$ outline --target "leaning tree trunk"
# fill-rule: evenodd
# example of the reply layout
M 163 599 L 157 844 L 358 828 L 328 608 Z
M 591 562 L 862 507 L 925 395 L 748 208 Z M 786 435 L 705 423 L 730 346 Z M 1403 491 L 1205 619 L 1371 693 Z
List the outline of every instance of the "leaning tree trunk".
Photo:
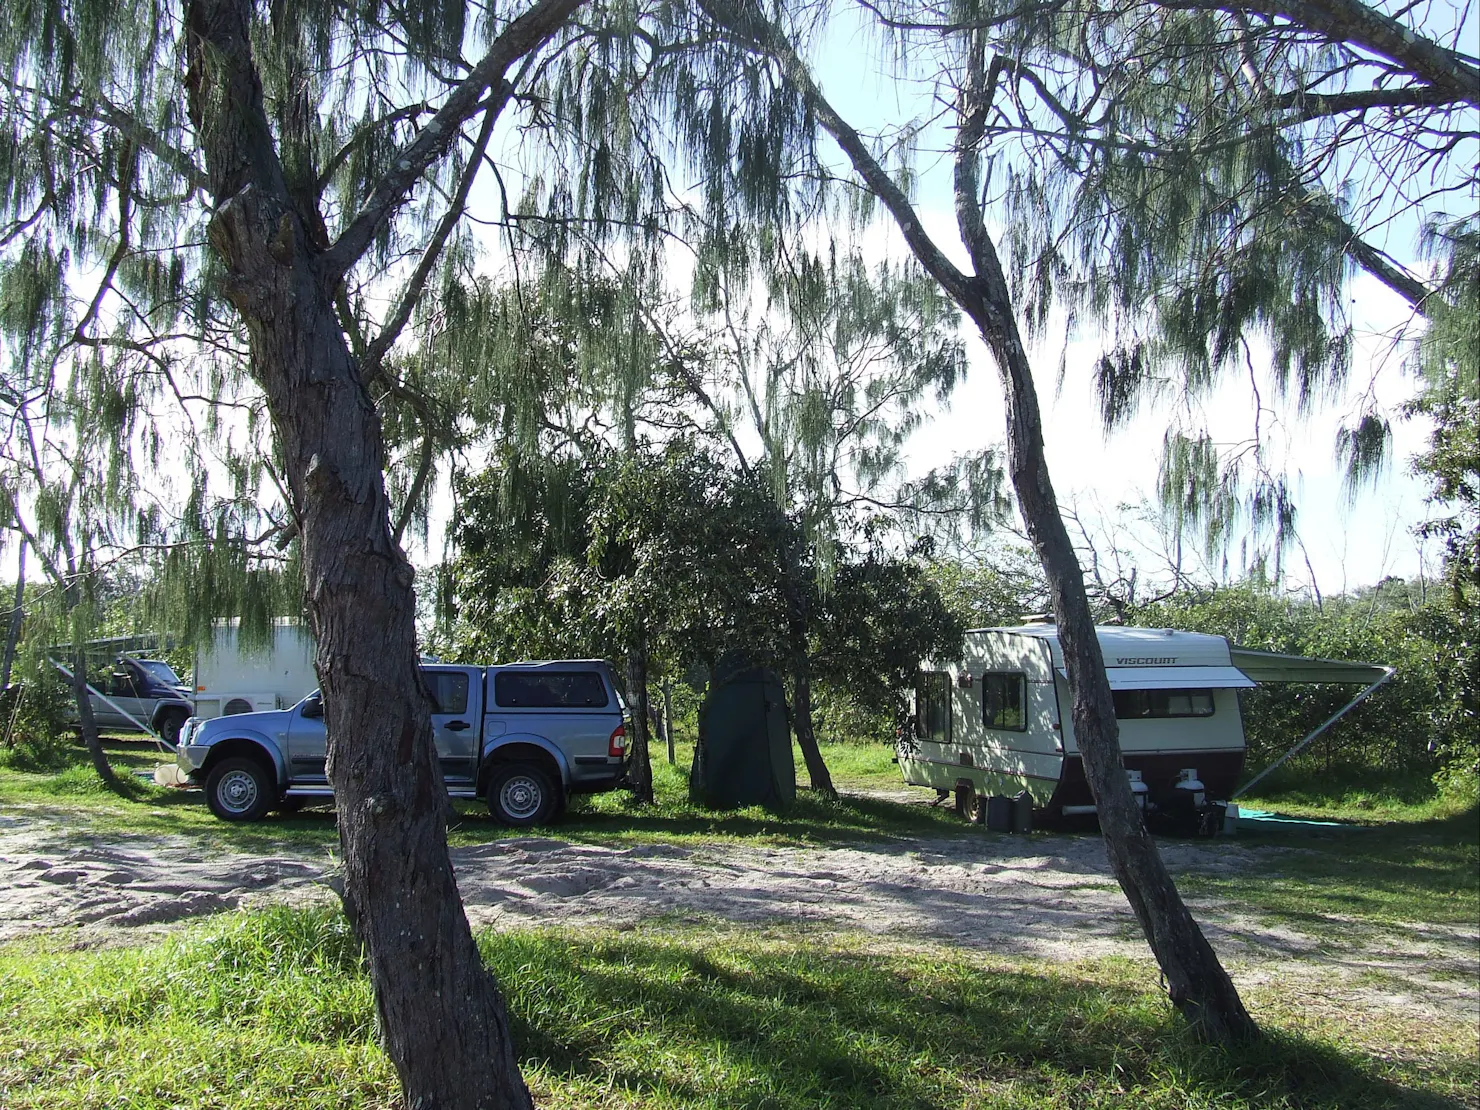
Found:
M 827 798 L 836 799 L 838 795 L 815 736 L 811 700 L 809 656 L 803 651 L 793 655 L 791 671 L 793 694 L 793 723 L 797 744 L 802 753 L 808 771 L 811 789 Z
M 26 556 L 27 542 L 23 537 L 19 543 L 17 579 L 12 612 L 7 633 L 3 662 L 0 666 L 0 691 L 9 687 L 18 642 L 24 618 L 24 595 L 26 572 Z
M 791 653 L 790 666 L 792 682 L 792 723 L 797 744 L 802 753 L 808 772 L 811 790 L 835 800 L 838 795 L 817 742 L 813 725 L 810 682 L 811 678 L 808 644 L 809 609 L 804 589 L 800 584 L 799 560 L 789 551 L 783 572 L 785 579 L 783 590 L 787 613 L 789 649 Z
M 412 569 L 392 537 L 383 475 L 384 453 L 379 418 L 346 343 L 332 300 L 344 269 L 359 254 L 340 240 L 349 257 L 331 258 L 314 243 L 313 222 L 294 206 L 272 138 L 251 47 L 252 0 L 188 0 L 186 24 L 190 105 L 216 205 L 208 237 L 226 272 L 224 290 L 246 326 L 254 376 L 266 395 L 296 517 L 328 733 L 328 772 L 334 786 L 344 864 L 344 888 L 366 947 L 385 1049 L 397 1070 L 407 1106 L 445 1110 L 532 1106 L 514 1055 L 503 997 L 482 964 L 459 898 L 446 844 L 444 789 L 433 746 L 428 704 L 417 670 Z M 407 188 L 452 137 L 441 113 L 480 99 L 490 80 L 480 65 L 395 165 Z
M 628 759 L 627 779 L 630 788 L 639 803 L 650 805 L 654 802 L 653 782 L 650 756 L 649 701 L 647 682 L 647 646 L 645 634 L 639 632 L 628 654 L 627 663 L 627 678 L 628 696 L 633 722 L 633 732 Z
M 975 31 L 964 52 L 955 165 L 955 204 L 959 232 L 975 272 L 964 272 L 948 259 L 926 231 L 907 196 L 875 157 L 868 143 L 836 112 L 787 38 L 749 0 L 699 0 L 707 12 L 742 44 L 771 56 L 848 158 L 864 184 L 889 211 L 914 255 L 977 327 L 997 363 L 1006 403 L 1010 474 L 1029 535 L 1047 575 L 1073 697 L 1072 719 L 1083 765 L 1098 812 L 1111 866 L 1164 973 L 1172 1002 L 1201 1035 L 1220 1044 L 1255 1038 L 1259 1032 L 1227 974 L 1180 897 L 1148 833 L 1124 771 L 1112 699 L 1078 561 L 1058 509 L 1047 466 L 1036 387 L 1016 321 L 1013 301 L 993 242 L 982 215 L 979 158 L 991 93 L 985 74 L 983 39 Z
M 84 649 L 78 646 L 74 654 L 72 681 L 71 685 L 78 712 L 80 733 L 94 768 L 99 777 L 111 791 L 122 793 L 122 784 L 113 769 L 102 746 L 100 734 L 93 709 L 87 679 L 87 661 Z
M 984 224 L 978 198 L 977 149 L 986 119 L 980 51 L 972 54 L 961 103 L 955 188 L 958 224 L 976 273 L 960 276 L 951 293 L 977 326 L 996 360 L 1006 403 L 1010 476 L 1031 541 L 1046 572 L 1072 696 L 1071 716 L 1082 763 L 1095 804 L 1111 867 L 1138 919 L 1163 972 L 1171 1001 L 1201 1035 L 1220 1044 L 1246 1040 L 1259 1035 L 1231 980 L 1178 893 L 1149 834 L 1125 773 L 1112 697 L 1078 559 L 1058 507 L 1049 474 L 1035 382 L 1016 321 L 1012 298 L 993 242 Z

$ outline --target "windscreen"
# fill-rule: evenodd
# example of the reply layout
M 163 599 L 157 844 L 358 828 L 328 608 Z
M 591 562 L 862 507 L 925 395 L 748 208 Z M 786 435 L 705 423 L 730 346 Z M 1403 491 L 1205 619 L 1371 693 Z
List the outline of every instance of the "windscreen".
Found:
M 181 681 L 172 669 L 169 664 L 161 660 L 133 660 L 137 665 L 152 678 L 167 685 L 176 687 L 182 685 Z

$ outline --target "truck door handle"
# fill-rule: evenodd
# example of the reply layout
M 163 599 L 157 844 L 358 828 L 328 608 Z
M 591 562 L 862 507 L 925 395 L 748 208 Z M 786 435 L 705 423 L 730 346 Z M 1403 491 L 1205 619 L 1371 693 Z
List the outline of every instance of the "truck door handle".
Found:
M 460 731 L 468 729 L 470 726 L 469 722 L 459 720 L 449 722 L 442 727 L 450 731 Z

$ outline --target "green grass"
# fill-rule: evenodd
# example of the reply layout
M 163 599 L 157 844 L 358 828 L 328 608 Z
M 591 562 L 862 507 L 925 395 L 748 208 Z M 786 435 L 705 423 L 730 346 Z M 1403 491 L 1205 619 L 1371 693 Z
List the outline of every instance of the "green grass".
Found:
M 1255 910 L 1261 917 L 1337 942 L 1351 937 L 1354 928 L 1368 930 L 1417 923 L 1474 928 L 1480 920 L 1480 811 L 1472 810 L 1443 820 L 1388 825 L 1380 829 L 1351 828 L 1259 835 L 1246 824 L 1239 832 L 1240 845 L 1286 848 L 1255 873 L 1184 876 L 1177 881 L 1184 893 L 1215 898 L 1229 906 Z
M 1414 1018 L 1394 1024 L 1338 1014 L 1314 1032 L 1301 1028 L 1298 1002 L 1271 985 L 1254 1002 L 1269 1039 L 1259 1046 L 1227 1052 L 1195 1044 L 1156 990 L 1155 973 L 1139 962 L 1104 960 L 1065 966 L 781 929 L 745 931 L 652 924 L 627 932 L 538 930 L 482 936 L 484 957 L 507 991 L 523 1069 L 542 1107 L 847 1108 L 1013 1107 L 1340 1108 L 1471 1106 L 1479 1077 L 1473 1029 Z M 372 1001 L 355 944 L 337 913 L 280 909 L 230 916 L 145 947 L 79 953 L 37 942 L 0 948 L 0 1090 L 6 1110 L 389 1107 L 396 1103 L 392 1070 L 374 1046 Z
M 1283 769 L 1259 784 L 1255 794 L 1238 799 L 1240 807 L 1267 810 L 1296 817 L 1349 822 L 1362 825 L 1408 824 L 1441 821 L 1464 814 L 1475 807 L 1476 797 L 1439 789 L 1431 775 L 1419 772 L 1376 772 L 1366 769 L 1339 769 L 1330 772 L 1308 767 L 1295 773 Z
M 741 841 L 774 845 L 850 843 L 907 838 L 981 836 L 983 832 L 964 823 L 947 807 L 939 809 L 851 795 L 834 802 L 799 787 L 796 803 L 783 815 L 755 807 L 715 811 L 688 802 L 687 776 L 692 749 L 680 744 L 674 765 L 659 751 L 653 764 L 656 806 L 638 807 L 627 792 L 619 791 L 578 799 L 552 833 L 562 838 L 626 844 L 645 840 L 726 842 Z M 897 767 L 889 762 L 893 751 L 877 745 L 835 745 L 824 752 L 837 784 L 846 790 L 884 781 L 887 790 L 902 787 Z M 454 842 L 466 837 L 479 842 L 498 834 L 483 806 L 461 806 L 462 822 L 453 832 Z M 801 782 L 806 781 L 799 754 L 796 761 Z
M 1192 876 L 1178 882 L 1185 891 L 1253 908 L 1265 918 L 1338 942 L 1356 928 L 1366 930 L 1410 923 L 1474 927 L 1480 920 L 1480 808 L 1474 800 L 1439 790 L 1428 776 L 1347 772 L 1303 778 L 1271 776 L 1269 788 L 1238 803 L 1245 808 L 1270 810 L 1280 815 L 1345 823 L 1349 828 L 1272 826 L 1264 833 L 1259 823 L 1245 822 L 1238 833 L 1241 845 L 1287 848 L 1256 876 Z
M 1223 875 L 1191 874 L 1178 879 L 1183 891 L 1336 941 L 1355 926 L 1372 930 L 1412 921 L 1458 926 L 1480 922 L 1480 812 L 1473 808 L 1440 819 L 1390 820 L 1374 828 L 1263 832 L 1250 822 L 1240 831 L 1239 845 L 1283 848 L 1257 871 Z M 949 810 L 856 796 L 832 803 L 802 789 L 788 814 L 774 814 L 758 807 L 713 812 L 688 802 L 686 773 L 691 751 L 681 744 L 672 766 L 659 749 L 654 765 L 657 806 L 637 807 L 625 790 L 576 800 L 567 816 L 540 834 L 589 843 L 742 843 L 787 846 L 992 836 L 961 821 Z M 68 830 L 133 838 L 188 836 L 207 848 L 269 852 L 285 849 L 331 852 L 339 847 L 332 809 L 322 807 L 245 826 L 218 821 L 204 806 L 200 794 L 139 784 L 133 797 L 120 798 L 104 790 L 85 763 L 55 775 L 35 775 L 0 769 L 0 806 L 20 807 L 67 824 Z M 829 762 L 844 789 L 898 789 L 900 779 L 889 748 L 878 745 L 838 745 L 827 748 Z M 470 845 L 506 838 L 510 831 L 492 821 L 482 803 L 458 803 L 459 818 L 448 832 L 452 845 Z M 151 744 L 113 741 L 108 748 L 120 771 L 146 769 L 163 758 Z M 1305 788 L 1309 815 L 1330 819 L 1342 816 L 1333 787 L 1324 796 Z M 1396 797 L 1387 812 L 1408 815 L 1430 813 L 1438 803 L 1420 793 Z M 1260 800 L 1265 807 L 1282 809 L 1279 796 Z
M 602 843 L 748 841 L 776 846 L 982 835 L 948 810 L 853 796 L 833 802 L 799 788 L 795 805 L 783 815 L 757 807 L 714 811 L 688 802 L 687 770 L 692 757 L 692 746 L 679 744 L 676 764 L 669 765 L 661 746 L 654 751 L 655 807 L 638 807 L 626 790 L 575 799 L 565 818 L 541 834 Z M 327 804 L 290 815 L 274 813 L 261 822 L 243 826 L 219 821 L 206 810 L 201 792 L 156 787 L 132 776 L 169 759 L 150 742 L 110 739 L 104 745 L 119 774 L 129 777 L 128 796 L 121 798 L 103 788 L 79 747 L 76 764 L 56 774 L 27 773 L 0 767 L 0 804 L 65 821 L 70 828 L 103 836 L 137 837 L 188 836 L 207 846 L 237 851 L 334 850 L 339 845 L 332 810 Z M 838 745 L 827 748 L 827 759 L 844 789 L 898 789 L 902 783 L 890 749 L 880 745 Z M 449 832 L 453 845 L 481 843 L 510 836 L 510 830 L 493 822 L 482 802 L 457 802 L 459 818 Z M 798 755 L 797 764 L 803 784 L 807 780 Z

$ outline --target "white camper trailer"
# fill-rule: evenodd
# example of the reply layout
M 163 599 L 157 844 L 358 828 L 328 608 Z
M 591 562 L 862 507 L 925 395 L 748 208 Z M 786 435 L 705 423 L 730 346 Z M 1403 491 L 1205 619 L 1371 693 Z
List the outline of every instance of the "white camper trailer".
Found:
M 900 737 L 899 761 L 906 783 L 986 796 L 1029 793 L 1035 806 L 1054 816 L 1094 811 L 1074 735 L 1064 659 L 1054 624 L 968 631 L 961 661 L 921 671 L 917 686 L 914 736 Z M 1393 669 L 1378 665 L 1309 659 L 1231 647 L 1224 637 L 1162 629 L 1102 627 L 1096 629 L 1114 699 L 1125 766 L 1137 794 L 1154 807 L 1183 809 L 1232 798 L 1244 764 L 1245 742 L 1238 692 L 1262 682 L 1372 682 L 1348 706 L 1296 747 L 1306 744 L 1390 676 Z
M 280 619 L 274 622 L 270 644 L 258 649 L 238 647 L 238 621 L 224 621 L 217 625 L 211 645 L 197 649 L 195 660 L 195 717 L 207 718 L 288 708 L 319 687 L 313 663 L 314 641 L 310 631 L 296 620 Z

